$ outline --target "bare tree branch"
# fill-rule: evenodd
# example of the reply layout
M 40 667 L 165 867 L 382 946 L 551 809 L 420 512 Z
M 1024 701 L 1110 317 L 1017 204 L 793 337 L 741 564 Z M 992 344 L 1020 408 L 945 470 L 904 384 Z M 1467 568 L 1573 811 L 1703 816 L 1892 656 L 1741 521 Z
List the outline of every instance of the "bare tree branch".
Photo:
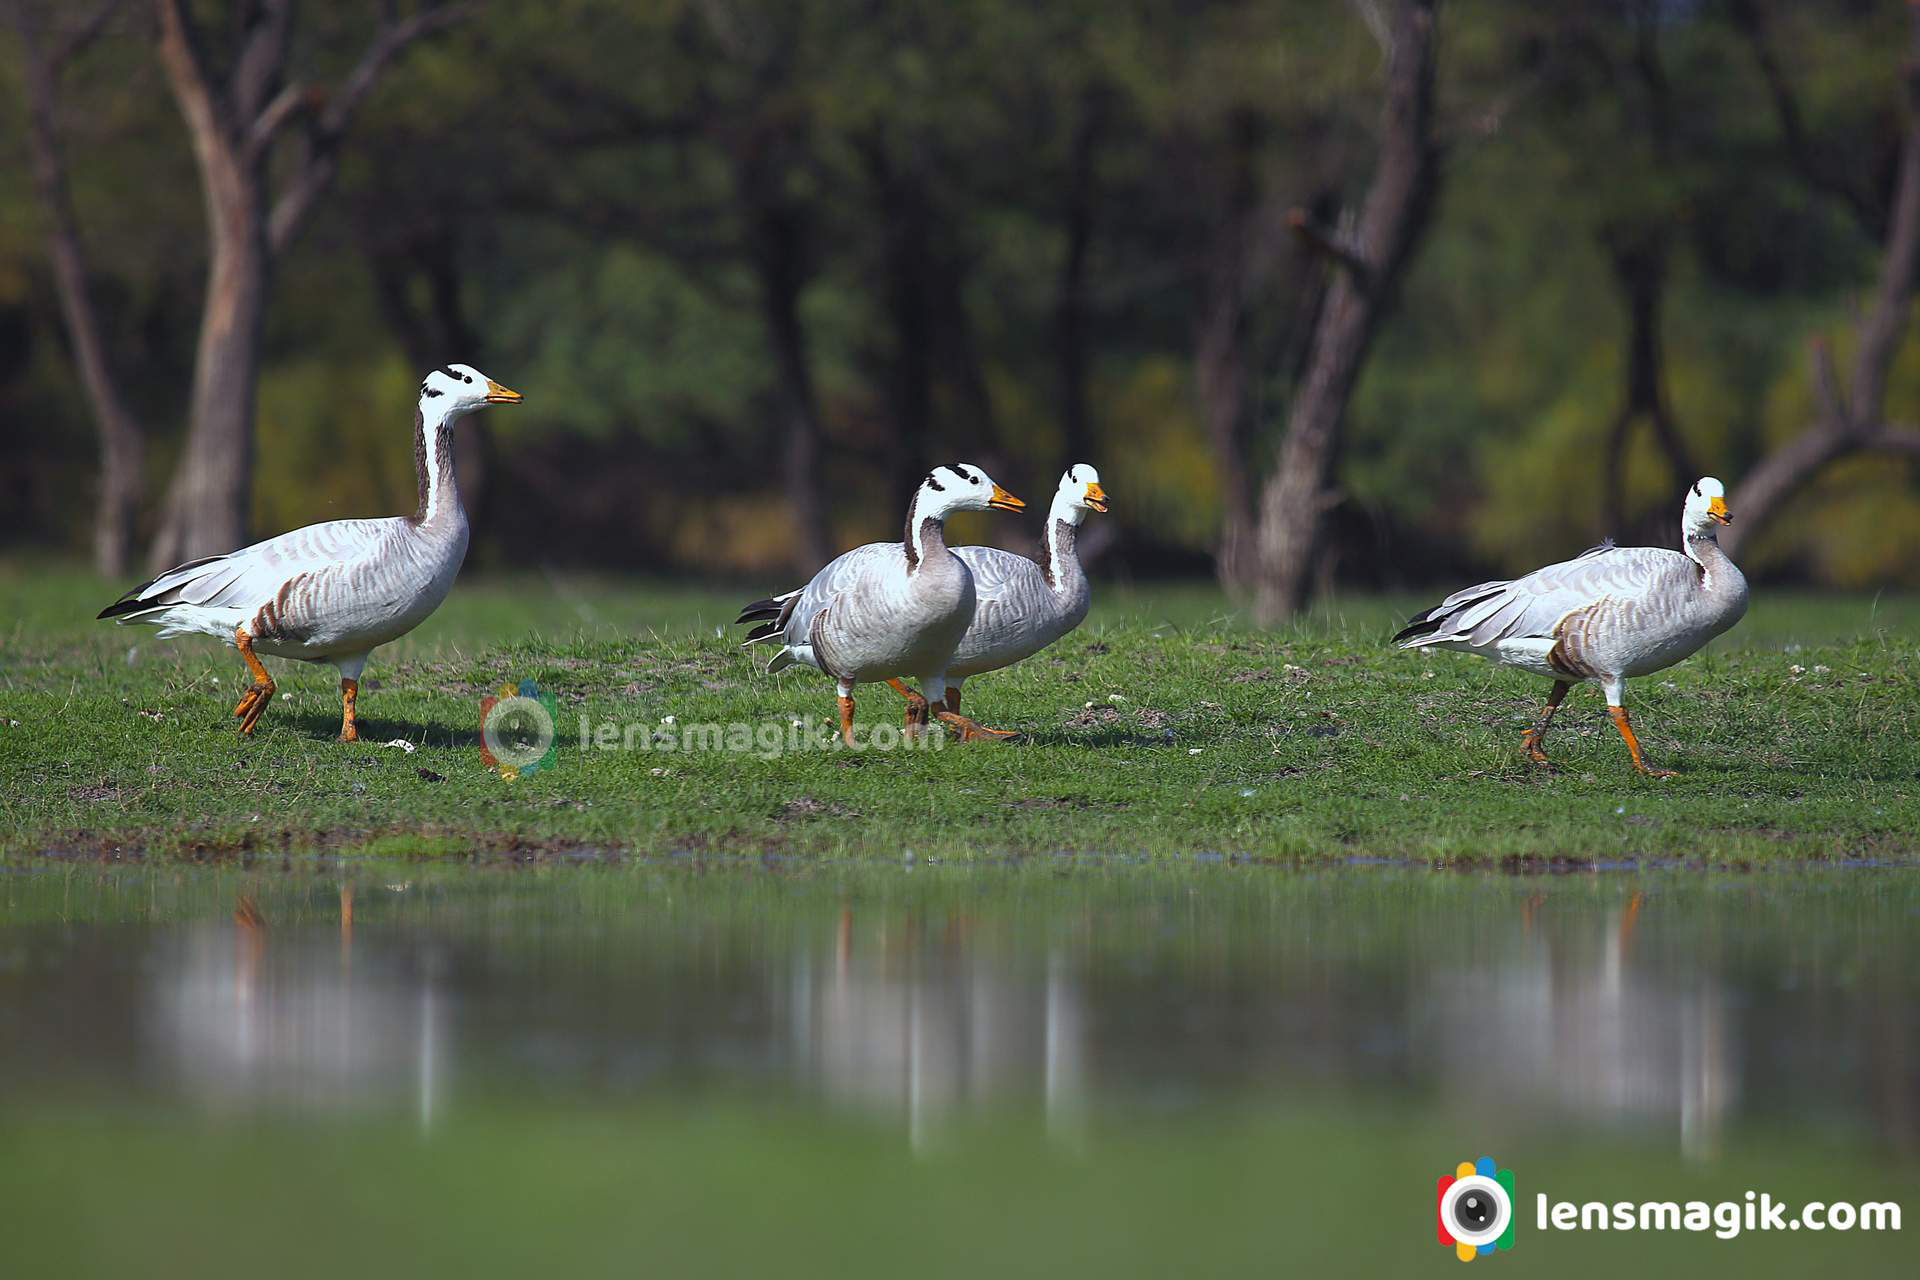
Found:
M 1295 207 L 1286 214 L 1286 223 L 1298 238 L 1313 250 L 1341 265 L 1356 278 L 1356 283 L 1364 289 L 1370 285 L 1371 268 L 1357 246 L 1338 232 L 1316 223 L 1305 208 Z
M 1348 4 L 1359 16 L 1387 59 L 1391 59 L 1395 49 L 1395 38 L 1388 19 L 1380 7 L 1378 0 L 1348 0 Z
M 1364 279 L 1351 270 L 1335 275 L 1317 319 L 1299 385 L 1293 397 L 1275 469 L 1263 484 L 1258 509 L 1258 576 L 1254 616 L 1265 625 L 1288 616 L 1304 602 L 1323 519 L 1329 505 L 1331 468 L 1342 436 L 1346 409 L 1397 283 L 1429 223 L 1439 183 L 1439 150 L 1433 131 L 1437 0 L 1398 0 L 1383 96 L 1379 155 L 1355 225 L 1352 253 L 1368 272 Z
M 330 97 L 319 121 L 320 132 L 336 142 L 350 125 L 353 116 L 391 62 L 418 40 L 467 19 L 479 11 L 477 0 L 457 0 L 452 3 L 435 4 L 399 22 L 384 22 L 338 91 Z
M 129 558 L 144 472 L 144 429 L 128 405 L 107 353 L 106 339 L 91 288 L 91 277 L 61 147 L 58 122 L 57 80 L 62 68 L 96 39 L 121 0 L 105 2 L 44 55 L 39 48 L 39 35 L 20 0 L 8 4 L 18 34 L 26 99 L 26 132 L 32 183 L 48 225 L 49 255 L 64 325 L 100 440 L 100 483 L 95 508 L 94 547 L 96 567 L 107 574 L 123 573 Z
M 1861 436 L 1860 446 L 1863 450 L 1875 452 L 1898 453 L 1920 458 L 1920 428 L 1909 426 L 1886 426 Z
M 286 125 L 303 112 L 317 109 L 323 96 L 317 91 L 298 83 L 285 85 L 251 122 L 242 143 L 244 157 L 250 162 L 263 158 Z
M 65 66 L 93 43 L 102 33 L 106 25 L 124 5 L 125 0 L 101 0 L 79 24 L 51 46 L 45 57 L 49 70 L 57 75 Z M 20 12 L 16 3 L 15 12 Z
M 389 65 L 417 40 L 473 16 L 479 7 L 475 0 L 457 0 L 453 3 L 432 5 L 400 21 L 383 21 L 359 60 L 337 91 L 328 97 L 309 130 L 305 157 L 294 177 L 274 201 L 269 221 L 269 242 L 274 253 L 282 252 L 296 237 L 313 205 L 331 184 L 337 172 L 337 150 L 360 106 L 372 91 Z
M 1810 187 L 1837 200 L 1869 236 L 1878 239 L 1884 231 L 1880 212 L 1860 190 L 1825 170 L 1807 134 L 1797 95 L 1774 47 L 1766 16 L 1758 0 L 1733 0 L 1730 13 L 1751 51 L 1772 103 L 1791 162 Z
M 181 0 L 155 0 L 160 24 L 160 60 L 189 123 L 197 149 L 203 138 L 231 138 L 227 111 L 214 87 L 204 52 L 204 44 L 197 25 Z
M 1823 420 L 1836 430 L 1848 427 L 1850 416 L 1839 394 L 1831 346 L 1824 338 L 1816 338 L 1810 345 L 1809 353 L 1815 396 Z
M 229 74 L 226 96 L 238 127 L 246 130 L 276 92 L 285 68 L 294 17 L 294 0 L 255 0 L 238 11 L 243 26 L 239 50 Z
M 1915 454 L 1920 438 L 1912 429 L 1882 423 L 1889 370 L 1909 323 L 1916 265 L 1920 265 L 1920 4 L 1909 3 L 1909 44 L 1901 73 L 1907 101 L 1907 122 L 1901 145 L 1895 196 L 1886 221 L 1886 245 L 1872 301 L 1860 327 L 1849 398 L 1843 402 L 1837 389 L 1831 353 L 1823 340 L 1814 346 L 1814 390 L 1821 416 L 1786 445 L 1764 456 L 1730 496 L 1730 503 L 1740 514 L 1743 522 L 1722 536 L 1730 552 L 1773 517 L 1792 495 L 1811 481 L 1829 463 L 1863 450 Z
M 1850 410 L 1857 421 L 1876 421 L 1882 413 L 1887 377 L 1896 351 L 1906 329 L 1911 305 L 1916 263 L 1920 261 L 1920 6 L 1912 6 L 1910 46 L 1903 74 L 1909 119 L 1901 148 L 1897 189 L 1889 217 L 1886 253 L 1872 305 L 1862 327 L 1851 390 Z

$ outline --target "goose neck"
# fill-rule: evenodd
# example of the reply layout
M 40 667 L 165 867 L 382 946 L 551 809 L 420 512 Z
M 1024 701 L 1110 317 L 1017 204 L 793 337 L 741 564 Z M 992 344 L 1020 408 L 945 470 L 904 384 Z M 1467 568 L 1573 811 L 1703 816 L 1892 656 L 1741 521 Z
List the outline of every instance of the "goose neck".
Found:
M 453 425 L 462 414 L 421 404 L 417 410 L 415 432 L 415 457 L 418 504 L 413 519 L 415 524 L 435 523 L 452 513 L 462 513 L 457 484 L 453 444 Z

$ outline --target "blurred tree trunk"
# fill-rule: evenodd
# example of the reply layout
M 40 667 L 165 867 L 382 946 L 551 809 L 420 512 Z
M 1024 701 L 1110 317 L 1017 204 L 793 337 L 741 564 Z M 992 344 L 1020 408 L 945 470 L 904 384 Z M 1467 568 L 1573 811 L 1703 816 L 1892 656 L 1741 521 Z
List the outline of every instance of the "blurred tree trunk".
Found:
M 1063 456 L 1057 460 L 1060 474 L 1075 463 L 1090 461 L 1093 443 L 1088 381 L 1089 375 L 1088 326 L 1089 321 L 1088 270 L 1098 197 L 1096 162 L 1106 115 L 1104 94 L 1097 87 L 1082 94 L 1069 148 L 1064 211 L 1066 243 L 1057 292 L 1054 323 L 1059 374 Z
M 833 546 L 828 518 L 824 469 L 824 435 L 812 374 L 811 357 L 800 312 L 801 297 L 809 276 L 806 215 L 802 209 L 784 198 L 772 199 L 763 191 L 749 212 L 752 239 L 751 256 L 756 269 L 762 318 L 777 366 L 776 394 L 783 448 L 782 485 L 792 505 L 795 530 L 794 561 L 796 569 L 810 574 L 833 556 Z M 764 184 L 749 180 L 748 188 L 759 188 Z
M 781 488 L 788 498 L 793 518 L 792 566 L 801 575 L 809 575 L 834 555 L 826 477 L 827 438 L 813 375 L 812 353 L 801 304 L 816 271 L 815 201 L 795 193 L 796 179 L 813 164 L 810 115 L 792 110 L 792 30 L 784 29 L 760 41 L 741 42 L 732 28 L 717 20 L 718 10 L 706 14 L 707 25 L 732 59 L 751 68 L 751 90 L 740 127 L 721 129 L 730 141 L 733 186 L 746 231 L 746 257 L 753 271 L 762 328 L 774 359 L 776 428 L 782 456 Z M 798 23 L 805 15 L 795 10 L 786 19 Z
M 1238 111 L 1231 119 L 1226 200 L 1202 272 L 1205 283 L 1195 333 L 1195 382 L 1223 506 L 1223 529 L 1215 566 L 1223 586 L 1237 595 L 1251 589 L 1257 578 L 1255 495 L 1247 438 L 1249 433 L 1247 329 L 1249 296 L 1253 291 L 1252 242 L 1261 213 L 1254 171 L 1258 126 L 1251 111 Z
M 1871 303 L 1859 324 L 1854 363 L 1846 393 L 1841 392 L 1830 349 L 1824 341 L 1814 343 L 1812 354 L 1817 418 L 1788 443 L 1761 458 L 1734 488 L 1728 500 L 1738 522 L 1723 532 L 1721 542 L 1731 554 L 1767 524 L 1831 462 L 1862 452 L 1886 452 L 1920 458 L 1920 427 L 1887 423 L 1883 418 L 1888 375 L 1908 325 L 1916 267 L 1920 265 L 1920 5 L 1908 5 L 1909 43 L 1901 69 L 1907 109 L 1893 197 L 1887 218 L 1884 252 Z M 1793 101 L 1782 80 L 1776 87 L 1776 104 Z
M 66 66 L 96 39 L 124 0 L 97 2 L 74 28 L 49 43 L 25 0 L 9 0 L 19 42 L 26 103 L 26 137 L 33 188 L 48 223 L 49 256 L 65 330 L 100 439 L 100 475 L 94 513 L 93 561 L 98 572 L 120 576 L 128 566 L 143 488 L 145 445 L 143 426 L 126 403 L 107 352 L 60 143 L 58 82 Z
M 1327 487 L 1349 400 L 1376 332 L 1414 249 L 1429 224 L 1438 183 L 1438 152 L 1432 128 L 1436 0 L 1402 0 L 1387 30 L 1385 99 L 1378 161 L 1351 237 L 1342 229 L 1323 231 L 1298 212 L 1295 226 L 1335 263 L 1335 273 L 1311 338 L 1305 371 L 1293 398 L 1276 468 L 1266 481 L 1260 497 L 1257 533 L 1259 569 L 1254 608 L 1256 620 L 1267 625 L 1288 618 L 1304 603 L 1324 513 L 1338 499 Z
M 245 541 L 250 498 L 255 403 L 264 320 L 275 259 L 293 242 L 314 204 L 333 182 L 339 146 L 356 111 L 394 58 L 416 39 L 464 15 L 465 6 L 431 4 L 408 18 L 384 17 L 347 79 L 330 96 L 285 78 L 294 22 L 294 0 L 247 0 L 234 15 L 231 64 L 223 71 L 213 66 L 196 17 L 183 0 L 155 0 L 159 23 L 159 57 L 192 141 L 206 209 L 209 264 L 184 445 L 149 558 L 154 568 L 233 549 Z M 270 181 L 269 160 L 278 138 L 296 121 L 304 124 L 301 153 L 278 191 Z
M 929 466 L 928 442 L 932 413 L 932 348 L 934 340 L 934 217 L 930 196 L 920 175 L 911 170 L 911 161 L 897 161 L 882 138 L 869 136 L 859 143 L 876 194 L 880 227 L 884 304 L 894 345 L 889 355 L 888 397 L 893 431 L 890 488 L 899 501 L 912 493 Z
M 1623 400 L 1610 428 L 1606 456 L 1606 494 L 1608 527 L 1612 535 L 1625 541 L 1638 532 L 1632 528 L 1626 489 L 1626 455 L 1634 424 L 1643 419 L 1650 425 L 1678 486 L 1692 483 L 1701 474 L 1674 421 L 1664 392 L 1664 359 L 1661 335 L 1661 308 L 1666 282 L 1666 248 L 1654 231 L 1623 231 L 1603 237 L 1627 309 L 1628 329 L 1623 370 Z
M 488 357 L 481 335 L 469 319 L 463 297 L 460 269 L 460 239 L 455 224 L 436 220 L 395 237 L 374 210 L 361 218 L 360 236 L 374 280 L 376 298 L 415 372 L 459 362 L 485 367 Z M 455 426 L 455 463 L 462 504 L 476 529 L 485 524 L 494 459 L 493 437 L 484 425 L 487 415 L 475 413 L 464 416 Z

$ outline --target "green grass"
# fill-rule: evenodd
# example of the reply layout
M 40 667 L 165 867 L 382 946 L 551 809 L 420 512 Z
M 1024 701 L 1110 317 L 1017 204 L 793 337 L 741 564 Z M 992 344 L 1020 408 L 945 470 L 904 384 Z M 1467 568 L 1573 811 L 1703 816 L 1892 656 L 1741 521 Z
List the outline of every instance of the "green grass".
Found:
M 1384 641 L 1413 599 L 1336 600 L 1294 627 L 1261 633 L 1208 588 L 1097 589 L 1096 612 L 1078 632 L 1022 666 L 968 683 L 968 711 L 1025 735 L 1019 742 L 884 753 L 581 750 L 578 724 L 772 724 L 833 716 L 832 686 L 812 671 L 764 676 L 725 624 L 761 583 L 726 590 L 557 576 L 467 579 L 427 625 L 376 655 L 361 690 L 362 744 L 337 745 L 338 698 L 332 669 L 270 661 L 283 692 L 251 741 L 237 738 L 230 715 L 244 673 L 230 649 L 91 621 L 120 586 L 41 563 L 0 568 L 0 851 L 153 854 L 329 850 L 400 857 L 576 850 L 960 859 L 1068 851 L 1157 855 L 1215 852 L 1273 858 L 1380 857 L 1426 860 L 1658 858 L 1717 864 L 1784 858 L 1910 859 L 1920 852 L 1920 705 L 1915 679 L 1920 600 L 1760 592 L 1747 621 L 1701 656 L 1629 687 L 1628 702 L 1650 757 L 1685 774 L 1664 783 L 1636 777 L 1593 689 L 1575 692 L 1546 743 L 1559 768 L 1545 773 L 1524 763 L 1517 742 L 1546 684 L 1464 655 L 1396 653 Z M 480 760 L 479 701 L 497 686 L 526 678 L 556 695 L 561 739 L 555 767 L 506 783 Z M 861 722 L 898 724 L 899 699 L 879 685 L 860 690 Z

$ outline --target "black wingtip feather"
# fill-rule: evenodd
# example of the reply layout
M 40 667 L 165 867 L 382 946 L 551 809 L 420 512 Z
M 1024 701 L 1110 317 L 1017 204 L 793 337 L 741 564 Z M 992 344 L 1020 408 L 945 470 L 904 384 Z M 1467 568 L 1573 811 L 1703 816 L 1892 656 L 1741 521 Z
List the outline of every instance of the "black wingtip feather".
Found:
M 192 560 L 173 567 L 131 588 L 120 598 L 96 615 L 96 620 L 102 620 L 164 606 L 177 601 L 162 599 L 145 599 L 145 593 L 161 580 L 181 572 L 202 567 L 227 558 L 224 554 Z
M 1438 630 L 1443 620 L 1438 609 L 1429 609 L 1415 615 L 1410 619 L 1408 625 L 1404 627 L 1391 638 L 1390 644 L 1398 645 L 1412 639 L 1431 634 Z
M 747 644 L 782 633 L 783 628 L 778 620 L 763 622 L 748 633 L 743 643 Z
M 751 621 L 762 621 L 778 618 L 782 608 L 782 603 L 770 597 L 757 600 L 744 606 L 740 614 L 735 621 L 735 626 Z
M 159 606 L 155 602 L 142 599 L 143 594 L 159 579 L 156 577 L 131 588 L 120 598 L 106 607 L 96 616 L 96 620 L 104 620 Z
M 1422 622 L 1407 626 L 1393 636 L 1390 643 L 1397 645 L 1402 644 L 1406 641 L 1430 634 L 1438 629 L 1438 622 Z

